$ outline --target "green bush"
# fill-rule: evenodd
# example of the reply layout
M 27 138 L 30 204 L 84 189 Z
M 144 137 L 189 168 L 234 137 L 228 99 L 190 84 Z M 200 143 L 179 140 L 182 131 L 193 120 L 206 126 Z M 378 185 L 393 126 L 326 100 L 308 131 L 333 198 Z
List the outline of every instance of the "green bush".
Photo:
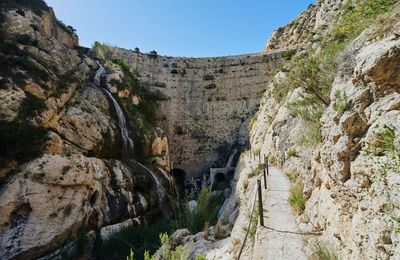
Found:
M 173 69 L 169 72 L 172 74 L 179 74 L 178 70 L 177 69 Z
M 207 80 L 206 81 L 210 80 L 214 80 L 214 76 L 209 74 L 205 74 L 203 77 L 203 80 Z
M 205 187 L 203 187 L 199 195 L 197 202 L 197 206 L 193 213 L 187 212 L 186 217 L 186 226 L 193 234 L 202 231 L 204 227 L 204 223 L 208 222 L 210 226 L 211 225 L 215 225 L 217 222 L 217 214 L 224 200 L 223 195 L 213 197 L 210 191 Z
M 287 59 L 288 60 L 290 60 L 292 57 L 293 56 L 296 54 L 296 50 L 293 49 L 285 51 L 283 57 Z
M 334 105 L 334 110 L 338 112 L 341 115 L 347 110 L 350 108 L 351 103 L 348 99 L 345 91 L 344 90 L 342 95 L 341 93 L 342 92 L 338 90 L 335 94 L 336 98 L 336 102 Z
M 215 89 L 217 87 L 216 84 L 212 83 L 207 85 L 206 84 L 205 89 Z
M 287 154 L 287 159 L 288 159 L 293 156 L 296 156 L 297 153 L 296 150 L 290 150 Z
M 69 24 L 68 26 L 63 23 L 62 21 L 58 20 L 56 20 L 57 24 L 66 32 L 70 35 L 75 35 L 76 30 L 71 26 Z
M 109 238 L 105 240 L 102 247 L 97 248 L 98 253 L 102 259 L 124 259 L 129 253 L 132 248 L 137 259 L 142 259 L 146 251 L 153 255 L 161 245 L 161 244 L 158 238 L 160 233 L 172 233 L 175 229 L 176 223 L 170 220 L 164 220 L 155 223 L 147 227 L 143 226 L 136 226 L 138 227 L 130 226 L 126 227 L 117 232 L 112 234 Z
M 104 63 L 113 59 L 114 53 L 114 49 L 110 46 L 104 43 L 102 44 L 97 41 L 95 41 L 91 49 L 95 56 L 96 57 L 104 62 Z
M 334 31 L 335 34 L 343 39 L 349 40 L 353 39 L 359 35 L 366 27 L 370 25 L 374 17 L 378 14 L 383 12 L 387 12 L 390 8 L 397 1 L 391 0 L 359 0 L 348 3 L 348 7 L 342 16 L 340 22 L 335 26 Z

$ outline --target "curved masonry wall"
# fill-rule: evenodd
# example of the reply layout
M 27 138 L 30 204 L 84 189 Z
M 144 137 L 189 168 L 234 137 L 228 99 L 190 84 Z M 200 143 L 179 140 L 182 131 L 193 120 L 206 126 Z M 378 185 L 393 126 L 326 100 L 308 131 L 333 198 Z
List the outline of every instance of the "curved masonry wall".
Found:
M 281 67 L 287 60 L 283 57 L 285 50 L 221 57 L 197 58 L 154 56 L 123 49 L 115 48 L 115 57 L 128 60 L 129 64 L 138 74 L 142 81 L 148 82 L 151 88 L 159 90 L 171 98 L 166 101 L 162 101 L 158 110 L 162 127 L 168 135 L 171 159 L 174 167 L 183 169 L 189 176 L 198 176 L 212 167 L 219 167 L 216 162 L 220 159 L 227 160 L 230 151 L 226 151 L 226 159 L 217 152 L 217 147 L 225 147 L 224 142 L 233 143 L 237 141 L 244 143 L 247 137 L 246 129 L 250 119 L 257 109 L 261 97 L 265 91 L 268 81 L 276 69 Z

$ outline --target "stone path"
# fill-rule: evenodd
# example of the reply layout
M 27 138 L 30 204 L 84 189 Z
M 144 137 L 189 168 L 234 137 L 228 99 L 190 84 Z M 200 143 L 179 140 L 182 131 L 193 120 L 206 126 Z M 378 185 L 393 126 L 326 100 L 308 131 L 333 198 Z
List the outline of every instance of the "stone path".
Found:
M 264 221 L 264 226 L 283 231 L 298 232 L 298 228 L 295 221 L 295 217 L 288 202 L 290 183 L 282 171 L 274 167 L 270 167 L 267 185 L 267 193 L 263 187 Z M 303 251 L 303 241 L 302 235 L 297 234 L 285 233 L 274 231 L 258 225 L 252 260 L 273 259 L 294 259 L 298 260 L 307 258 Z

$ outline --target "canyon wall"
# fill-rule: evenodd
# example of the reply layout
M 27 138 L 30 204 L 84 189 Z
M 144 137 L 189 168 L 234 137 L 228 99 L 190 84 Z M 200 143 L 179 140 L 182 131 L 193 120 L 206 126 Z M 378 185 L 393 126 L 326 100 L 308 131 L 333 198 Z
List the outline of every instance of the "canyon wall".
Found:
M 162 127 L 168 135 L 171 158 L 174 167 L 184 170 L 188 176 L 198 176 L 202 173 L 208 173 L 208 167 L 225 165 L 232 144 L 237 143 L 244 145 L 248 136 L 247 128 L 250 119 L 257 109 L 260 98 L 265 90 L 269 80 L 276 70 L 282 66 L 288 60 L 284 57 L 285 49 L 267 52 L 223 57 L 201 58 L 166 57 L 140 53 L 118 48 L 114 50 L 116 57 L 128 60 L 129 64 L 138 74 L 143 82 L 148 82 L 151 88 L 160 91 L 169 97 L 169 100 L 161 102 L 158 112 Z

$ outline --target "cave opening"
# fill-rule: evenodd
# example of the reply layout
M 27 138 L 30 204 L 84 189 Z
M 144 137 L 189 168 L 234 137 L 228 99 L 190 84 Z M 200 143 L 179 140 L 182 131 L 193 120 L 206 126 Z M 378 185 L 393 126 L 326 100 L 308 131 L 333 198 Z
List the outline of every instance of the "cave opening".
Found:
M 185 184 L 186 174 L 184 170 L 177 168 L 173 168 L 175 169 L 172 169 L 171 173 L 174 179 L 175 183 L 177 189 L 180 194 L 183 194 L 185 189 Z
M 222 173 L 220 172 L 216 174 L 215 177 L 215 183 L 222 182 L 226 181 L 225 180 L 225 175 Z

